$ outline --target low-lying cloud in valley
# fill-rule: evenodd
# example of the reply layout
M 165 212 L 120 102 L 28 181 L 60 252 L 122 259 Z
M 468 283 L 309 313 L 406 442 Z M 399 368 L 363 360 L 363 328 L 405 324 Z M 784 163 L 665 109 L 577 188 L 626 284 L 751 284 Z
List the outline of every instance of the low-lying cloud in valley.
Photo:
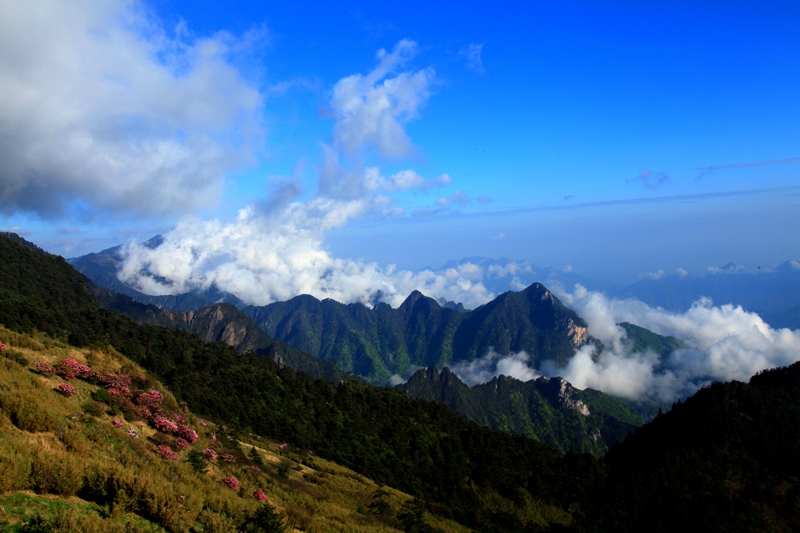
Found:
M 592 344 L 581 347 L 564 368 L 548 360 L 538 369 L 518 367 L 520 362 L 526 363 L 529 357 L 523 352 L 502 357 L 493 352 L 476 361 L 455 365 L 452 370 L 469 384 L 484 382 L 501 373 L 517 377 L 539 373 L 547 377 L 561 376 L 579 389 L 593 388 L 622 398 L 670 403 L 689 396 L 702 386 L 714 381 L 746 380 L 761 370 L 788 365 L 800 360 L 800 331 L 770 328 L 758 315 L 732 305 L 714 306 L 709 299 L 700 299 L 685 313 L 672 313 L 632 299 L 620 300 L 610 298 L 601 293 L 588 291 L 578 284 L 572 293 L 561 290 L 556 291 L 561 301 L 587 321 L 590 335 L 602 342 L 602 349 Z M 628 322 L 648 329 L 663 336 L 672 336 L 684 342 L 686 346 L 662 357 L 650 350 L 642 352 L 634 350 L 618 323 Z

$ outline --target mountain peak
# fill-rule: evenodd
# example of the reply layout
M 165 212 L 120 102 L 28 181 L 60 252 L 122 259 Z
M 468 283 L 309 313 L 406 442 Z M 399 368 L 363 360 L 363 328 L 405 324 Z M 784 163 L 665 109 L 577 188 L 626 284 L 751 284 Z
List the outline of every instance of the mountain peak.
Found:
M 794 259 L 790 259 L 778 266 L 775 270 L 780 271 L 800 271 L 800 260 Z

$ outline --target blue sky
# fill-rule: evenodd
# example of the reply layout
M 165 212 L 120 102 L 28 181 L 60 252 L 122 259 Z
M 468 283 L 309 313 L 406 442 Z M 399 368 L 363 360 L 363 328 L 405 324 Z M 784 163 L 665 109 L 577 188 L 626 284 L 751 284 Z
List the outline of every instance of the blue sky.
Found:
M 130 279 L 145 287 L 131 272 L 146 264 L 184 288 L 189 279 L 230 283 L 286 284 L 266 271 L 349 272 L 350 293 L 391 285 L 395 290 L 446 281 L 419 281 L 418 270 L 467 256 L 510 257 L 624 283 L 657 270 L 698 272 L 733 261 L 753 270 L 800 256 L 800 3 L 652 2 L 633 7 L 627 2 L 464 2 L 456 9 L 448 3 L 410 2 L 389 6 L 373 2 L 163 2 L 76 2 L 68 12 L 58 4 L 3 3 L 0 33 L 0 130 L 0 228 L 18 232 L 52 252 L 73 256 L 162 233 L 173 234 L 172 246 L 156 258 L 131 245 Z M 390 107 L 373 113 L 368 104 L 384 90 Z M 189 248 L 204 259 L 187 271 L 180 268 Z M 276 253 L 269 261 L 250 262 L 246 250 Z M 283 294 L 273 287 L 254 299 L 273 299 Z M 294 288 L 321 287 L 317 279 L 298 281 Z M 367 85 L 347 88 L 345 79 Z M 395 272 L 407 270 L 408 285 Z M 151 293 L 168 290 L 150 283 Z

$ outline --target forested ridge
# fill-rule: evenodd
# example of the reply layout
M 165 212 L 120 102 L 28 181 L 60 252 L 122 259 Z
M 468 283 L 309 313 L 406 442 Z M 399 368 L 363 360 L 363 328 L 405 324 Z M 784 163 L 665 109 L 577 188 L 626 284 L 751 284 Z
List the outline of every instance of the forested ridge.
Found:
M 418 496 L 432 512 L 452 517 L 478 531 L 531 531 L 567 529 L 578 531 L 790 531 L 800 526 L 800 365 L 764 372 L 747 383 L 712 384 L 634 433 L 599 461 L 589 455 L 561 454 L 530 439 L 486 430 L 439 404 L 410 398 L 401 392 L 353 382 L 336 385 L 294 371 L 251 353 L 242 354 L 224 343 L 206 343 L 193 335 L 161 327 L 146 327 L 101 307 L 84 286 L 84 280 L 61 258 L 37 252 L 0 237 L 0 323 L 16 331 L 40 330 L 80 346 L 111 346 L 163 380 L 178 401 L 185 401 L 198 413 L 251 432 L 286 441 L 342 463 L 371 478 Z

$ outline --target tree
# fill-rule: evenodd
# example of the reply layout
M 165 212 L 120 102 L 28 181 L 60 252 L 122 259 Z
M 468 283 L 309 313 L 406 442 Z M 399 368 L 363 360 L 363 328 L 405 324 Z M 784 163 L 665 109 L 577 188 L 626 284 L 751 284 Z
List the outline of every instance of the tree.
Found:
M 250 515 L 238 529 L 244 533 L 283 533 L 287 530 L 287 526 L 284 521 L 283 517 L 269 504 L 265 503 Z
M 259 467 L 264 467 L 264 463 L 262 457 L 253 445 L 248 453 L 248 457 L 252 460 L 255 465 Z
M 405 502 L 402 507 L 401 512 L 398 517 L 404 532 L 409 533 L 432 533 L 433 529 L 425 522 L 424 513 L 425 503 L 419 499 L 415 498 Z
M 370 511 L 380 515 L 387 516 L 393 514 L 393 512 L 387 500 L 388 492 L 383 484 L 379 484 L 372 497 L 372 502 L 367 506 Z

